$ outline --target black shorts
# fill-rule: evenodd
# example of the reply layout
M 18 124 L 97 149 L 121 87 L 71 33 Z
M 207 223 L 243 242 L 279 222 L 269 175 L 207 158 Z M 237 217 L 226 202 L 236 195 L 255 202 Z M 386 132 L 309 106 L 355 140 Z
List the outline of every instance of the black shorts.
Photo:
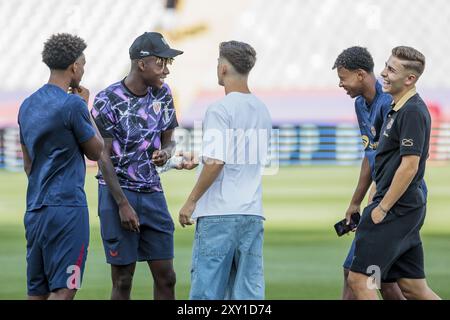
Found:
M 423 224 L 426 210 L 426 206 L 405 212 L 394 206 L 379 224 L 374 224 L 371 216 L 371 212 L 379 203 L 372 203 L 364 209 L 355 237 L 355 254 L 350 269 L 351 271 L 364 274 L 370 276 L 374 275 L 375 270 L 379 270 L 382 282 L 393 282 L 400 278 L 415 279 L 425 279 L 423 249 L 420 234 L 420 230 Z

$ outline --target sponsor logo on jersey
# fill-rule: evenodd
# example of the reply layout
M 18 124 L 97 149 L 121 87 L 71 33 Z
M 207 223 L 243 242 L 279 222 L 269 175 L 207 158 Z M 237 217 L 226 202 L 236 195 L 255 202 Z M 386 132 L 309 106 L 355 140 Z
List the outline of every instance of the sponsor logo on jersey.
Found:
M 413 140 L 414 139 L 403 139 L 401 143 L 402 146 L 408 147 L 412 147 L 414 145 Z
M 376 150 L 378 146 L 378 142 L 371 143 L 369 137 L 366 135 L 364 135 L 361 137 L 362 139 L 364 150 L 365 150 L 369 148 L 375 150 Z
M 367 149 L 369 145 L 370 141 L 367 135 L 364 135 L 361 137 L 362 139 L 364 149 Z

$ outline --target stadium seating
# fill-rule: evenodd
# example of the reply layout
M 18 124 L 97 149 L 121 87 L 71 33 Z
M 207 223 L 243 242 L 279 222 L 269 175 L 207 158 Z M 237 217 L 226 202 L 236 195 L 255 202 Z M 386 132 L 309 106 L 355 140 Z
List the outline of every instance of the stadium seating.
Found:
M 234 32 L 235 37 L 253 44 L 260 54 L 258 64 L 252 77 L 257 88 L 304 88 L 333 87 L 337 85 L 337 79 L 334 72 L 330 72 L 337 54 L 349 46 L 358 45 L 367 47 L 373 55 L 378 75 L 390 53 L 390 49 L 398 45 L 409 45 L 417 48 L 423 52 L 429 62 L 420 83 L 422 87 L 450 88 L 450 79 L 447 74 L 450 69 L 450 60 L 446 57 L 450 51 L 450 41 L 446 40 L 448 36 L 448 22 L 450 15 L 450 8 L 445 0 L 416 0 L 412 2 L 407 0 L 397 0 L 393 2 L 389 0 L 365 1 L 343 0 L 325 0 L 321 1 L 309 0 L 273 0 L 269 1 L 252 1 L 246 11 L 242 13 Z
M 450 80 L 447 75 L 450 65 L 447 55 L 450 50 L 450 41 L 446 41 L 450 9 L 445 0 L 434 0 L 432 5 L 426 0 L 396 0 L 395 4 L 388 0 L 369 1 L 337 0 L 316 1 L 312 0 L 274 0 L 266 1 L 254 0 L 239 6 L 245 8 L 230 21 L 233 37 L 253 44 L 260 54 L 258 64 L 253 77 L 255 86 L 261 89 L 277 87 L 282 88 L 311 88 L 336 86 L 336 78 L 331 68 L 337 53 L 352 45 L 363 45 L 369 48 L 375 59 L 377 71 L 381 69 L 391 47 L 401 44 L 412 45 L 422 50 L 430 62 L 421 82 L 426 87 L 450 87 Z M 152 29 L 159 24 L 164 12 L 163 0 L 137 0 L 131 1 L 99 0 L 95 1 L 87 0 L 17 0 L 11 1 L 1 0 L 0 5 L 0 45 L 1 58 L 0 65 L 0 74 L 9 76 L 2 78 L 1 90 L 14 90 L 33 89 L 46 79 L 47 71 L 38 54 L 42 49 L 42 44 L 49 35 L 56 32 L 74 32 L 85 38 L 89 46 L 87 50 L 90 71 L 84 81 L 96 89 L 121 77 L 128 69 L 127 48 L 136 35 Z M 207 78 L 202 87 L 215 87 L 215 82 Z M 201 11 L 188 13 L 201 16 Z M 209 73 L 200 67 L 199 72 Z
M 260 91 L 280 131 L 280 164 L 331 163 L 347 164 L 360 161 L 361 149 L 351 101 L 341 91 L 337 97 L 337 76 L 331 68 L 336 57 L 346 46 L 359 45 L 368 47 L 374 57 L 377 75 L 382 68 L 391 48 L 397 45 L 411 45 L 423 51 L 428 61 L 426 70 L 419 84 L 419 89 L 426 99 L 442 108 L 442 122 L 434 123 L 430 159 L 450 160 L 450 97 L 448 93 L 450 61 L 447 57 L 450 47 L 447 33 L 450 8 L 446 0 L 417 0 L 413 2 L 406 0 L 366 0 L 362 1 L 346 0 L 253 0 L 245 1 L 233 0 L 211 6 L 200 0 L 186 0 L 183 18 L 190 16 L 189 22 L 205 22 L 209 29 L 193 41 L 183 41 L 180 47 L 187 52 L 179 63 L 173 64 L 174 74 L 170 79 L 177 104 L 180 123 L 188 129 L 194 120 L 201 119 L 205 108 L 217 94 L 215 63 L 210 54 L 217 52 L 217 42 L 231 38 L 251 43 L 258 52 L 258 61 L 251 75 L 250 82 L 255 91 Z M 91 95 L 125 75 L 129 68 L 128 47 L 135 37 L 145 31 L 158 29 L 164 18 L 164 0 L 138 0 L 128 1 L 106 0 L 0 0 L 0 73 L 2 80 L 0 84 L 0 166 L 17 167 L 22 162 L 17 136 L 15 111 L 23 98 L 47 81 L 48 70 L 41 61 L 42 44 L 52 33 L 63 32 L 77 33 L 89 43 L 86 52 L 88 71 L 82 82 L 91 89 Z M 196 133 L 180 128 L 177 133 L 182 148 L 194 148 L 196 144 L 186 144 Z M 219 17 L 218 12 L 224 13 L 225 17 Z
M 81 0 L 75 1 L 67 0 L 63 1 L 55 0 L 23 0 L 5 1 L 1 0 L 0 5 L 0 27 L 2 31 L 0 35 L 0 50 L 2 58 L 0 62 L 0 74 L 9 76 L 2 78 L 1 90 L 6 91 L 34 89 L 42 84 L 48 76 L 48 71 L 41 61 L 42 44 L 51 34 L 61 32 L 69 32 L 77 34 L 84 38 L 88 44 L 86 54 L 90 57 L 87 61 L 90 71 L 85 77 L 84 81 L 92 87 L 101 88 L 105 84 L 115 81 L 126 73 L 129 67 L 128 48 L 124 43 L 130 44 L 137 35 L 152 29 L 162 15 L 163 3 L 159 0 L 135 0 L 131 2 L 111 0 Z

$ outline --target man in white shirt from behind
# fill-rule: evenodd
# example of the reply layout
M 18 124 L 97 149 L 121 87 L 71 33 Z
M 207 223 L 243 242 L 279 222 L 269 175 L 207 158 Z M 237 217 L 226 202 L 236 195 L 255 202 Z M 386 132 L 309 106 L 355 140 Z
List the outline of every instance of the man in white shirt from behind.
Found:
M 248 88 L 248 76 L 256 61 L 256 52 L 249 44 L 235 41 L 221 42 L 217 71 L 219 85 L 224 86 L 226 96 L 208 107 L 203 124 L 202 150 L 200 160 L 202 168 L 197 182 L 179 214 L 179 221 L 182 226 L 191 225 L 196 220 L 195 239 L 193 249 L 190 299 L 264 299 L 263 248 L 263 226 L 262 191 L 261 183 L 263 168 L 267 161 L 270 135 L 272 127 L 271 117 L 266 107 Z M 190 169 L 196 165 L 191 160 L 184 160 L 183 168 Z

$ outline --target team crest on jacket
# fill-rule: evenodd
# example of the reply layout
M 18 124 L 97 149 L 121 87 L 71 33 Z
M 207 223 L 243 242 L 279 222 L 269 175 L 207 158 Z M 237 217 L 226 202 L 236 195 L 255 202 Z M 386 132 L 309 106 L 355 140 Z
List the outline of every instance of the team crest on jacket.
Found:
M 153 102 L 152 106 L 155 113 L 156 114 L 158 114 L 160 112 L 161 108 L 161 102 L 157 101 L 155 102 Z
M 394 118 L 390 118 L 390 119 L 386 127 L 387 130 L 390 130 L 394 122 Z

